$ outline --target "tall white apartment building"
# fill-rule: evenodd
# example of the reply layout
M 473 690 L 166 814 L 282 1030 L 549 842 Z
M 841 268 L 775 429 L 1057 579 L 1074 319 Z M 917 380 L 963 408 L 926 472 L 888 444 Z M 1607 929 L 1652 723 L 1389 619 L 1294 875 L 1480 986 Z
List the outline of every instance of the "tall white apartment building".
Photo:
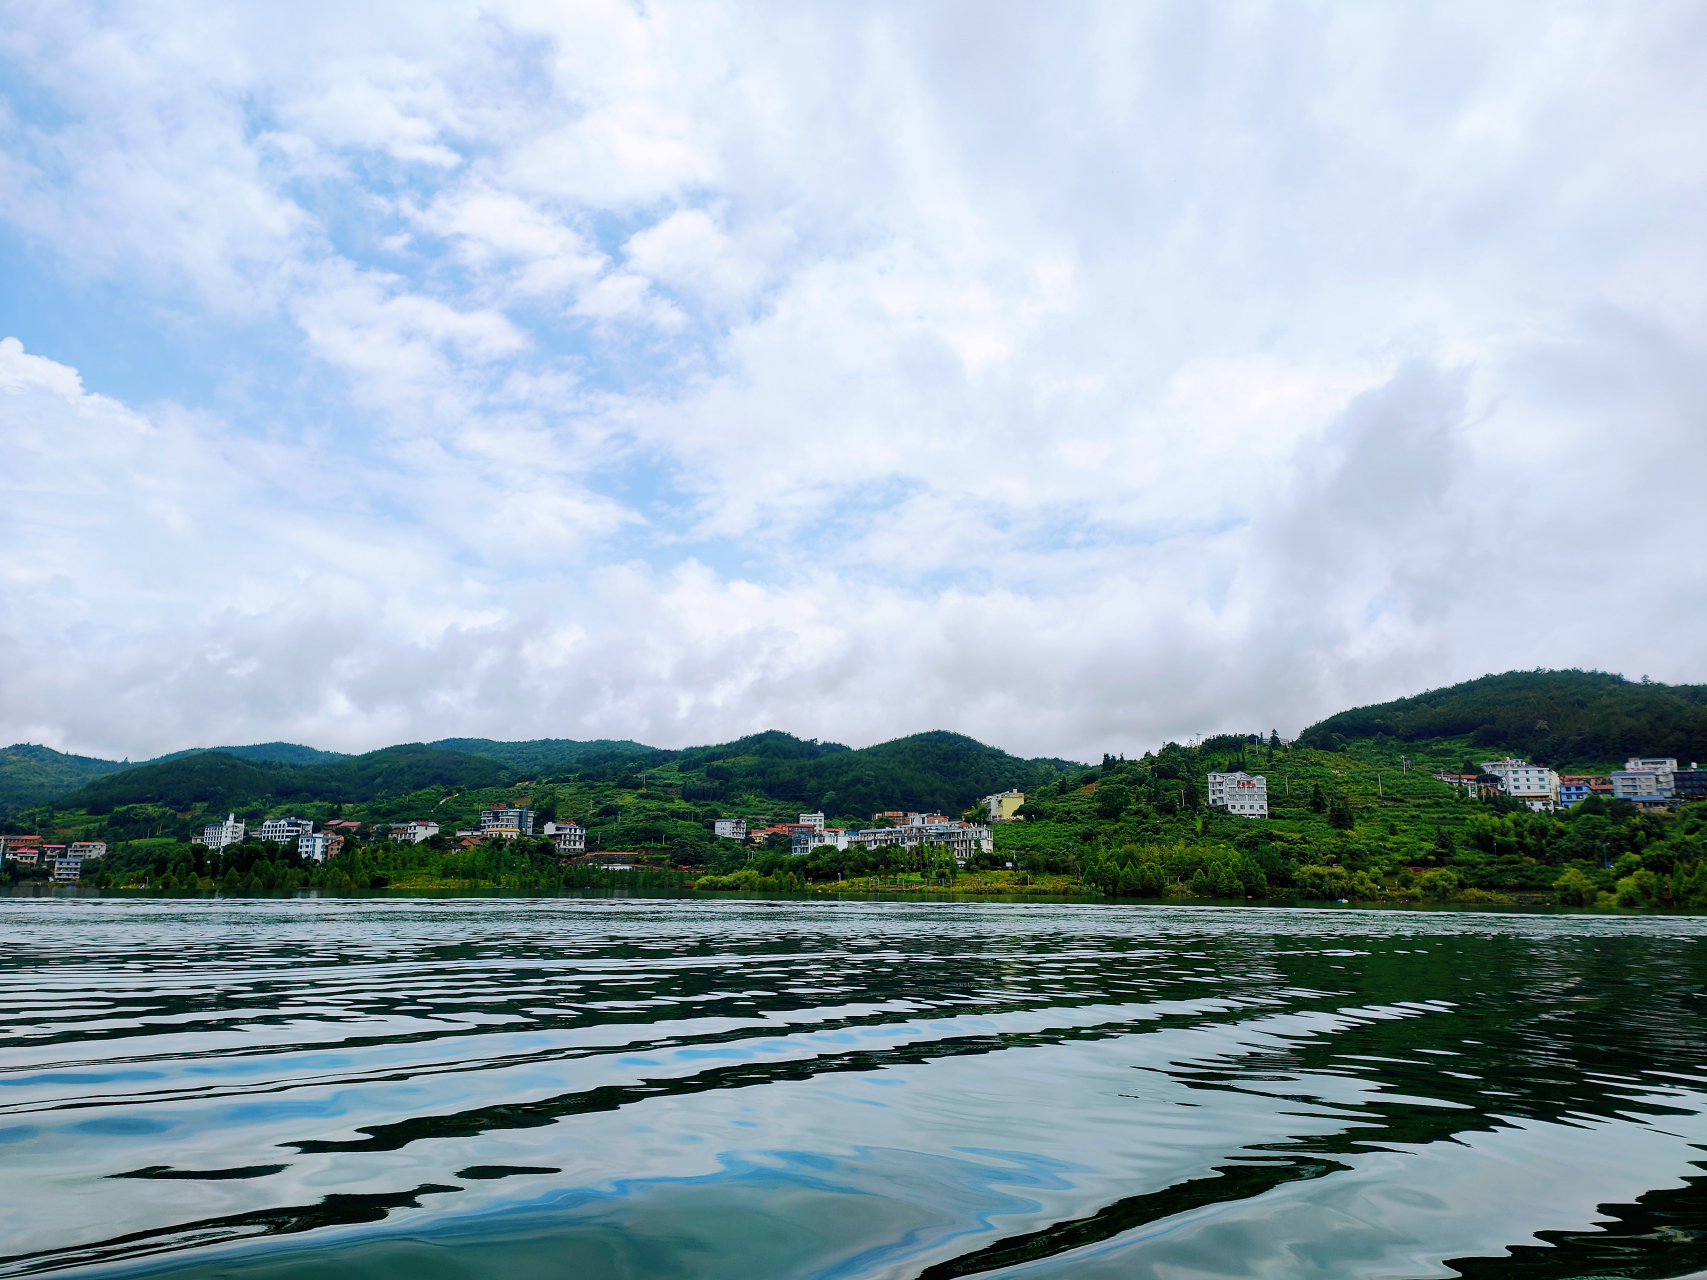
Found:
M 234 813 L 230 813 L 224 822 L 206 825 L 203 834 L 203 843 L 210 850 L 218 850 L 228 845 L 241 843 L 247 834 L 246 824 L 235 819 Z
M 1509 796 L 1525 803 L 1534 811 L 1554 808 L 1558 800 L 1560 783 L 1558 774 L 1550 768 L 1513 757 L 1508 757 L 1502 760 L 1482 762 L 1480 766 L 1483 773 L 1499 778 L 1501 790 Z
M 533 835 L 534 811 L 530 809 L 493 806 L 481 812 L 481 829 L 483 834 L 516 835 Z
M 317 863 L 322 862 L 336 850 L 333 842 L 336 838 L 331 833 L 323 832 L 305 832 L 297 838 L 297 851 L 300 856 Z
M 1207 798 L 1209 806 L 1223 808 L 1231 815 L 1252 818 L 1264 818 L 1268 816 L 1266 777 L 1237 771 L 1230 773 L 1208 773 L 1207 778 Z
M 734 818 L 725 818 L 714 820 L 714 833 L 716 837 L 740 840 L 745 839 L 747 832 L 747 824 L 744 819 Z

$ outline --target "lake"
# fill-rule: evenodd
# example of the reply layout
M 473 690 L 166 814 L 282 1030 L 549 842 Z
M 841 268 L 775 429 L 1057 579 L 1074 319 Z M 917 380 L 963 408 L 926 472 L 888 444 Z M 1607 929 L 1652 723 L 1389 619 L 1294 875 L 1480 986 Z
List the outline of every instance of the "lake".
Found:
M 1707 1270 L 1707 918 L 1046 904 L 583 898 L 530 900 L 0 900 L 0 1275 L 79 1269 L 92 1274 L 260 1277 L 741 1277 L 1674 1277 Z

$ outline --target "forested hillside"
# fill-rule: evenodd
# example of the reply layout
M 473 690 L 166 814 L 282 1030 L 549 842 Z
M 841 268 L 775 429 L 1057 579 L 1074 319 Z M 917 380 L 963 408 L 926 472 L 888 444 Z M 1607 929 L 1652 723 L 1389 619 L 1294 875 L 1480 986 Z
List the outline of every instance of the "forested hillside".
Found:
M 411 744 L 318 764 L 302 766 L 242 759 L 222 752 L 201 752 L 101 777 L 57 801 L 57 808 L 104 815 L 125 806 L 156 805 L 175 811 L 242 809 L 248 811 L 293 804 L 345 805 L 412 793 L 429 787 L 474 788 L 503 785 L 509 775 L 503 765 L 486 758 Z
M 635 768 L 639 763 L 668 759 L 673 753 L 628 740 L 600 740 L 584 741 L 547 739 L 507 742 L 475 738 L 449 738 L 430 743 L 434 748 L 481 756 L 498 761 L 520 777 L 556 776 L 577 771 L 615 767 Z
M 231 756 L 248 762 L 278 762 L 299 765 L 337 761 L 346 756 L 296 744 L 276 742 L 234 747 L 186 749 L 141 762 L 115 761 L 60 753 L 44 746 L 20 744 L 0 749 L 0 819 L 67 795 L 96 778 L 211 753 Z
M 61 753 L 40 745 L 19 744 L 0 749 L 0 819 L 17 810 L 45 802 L 72 791 L 95 777 L 132 767 L 129 763 Z
M 188 749 L 163 755 L 144 762 L 148 764 L 164 763 L 196 754 L 211 753 L 227 754 L 243 760 L 300 765 L 326 763 L 349 758 L 346 753 L 327 751 L 294 743 L 272 742 L 260 744 Z
M 1081 767 L 1064 760 L 1019 758 L 960 734 L 933 730 L 858 750 L 770 731 L 718 746 L 693 748 L 677 753 L 672 765 L 679 775 L 692 779 L 691 797 L 703 799 L 762 799 L 861 820 L 886 809 L 958 813 L 986 794 L 1007 789 L 1025 789 L 1056 778 L 1065 769 Z
M 1684 761 L 1707 759 L 1707 686 L 1634 682 L 1616 674 L 1567 670 L 1518 672 L 1493 675 L 1391 702 L 1340 712 L 1307 729 L 1299 741 L 1325 751 L 1353 740 L 1383 737 L 1411 743 L 1458 736 L 1468 737 L 1470 747 L 1493 753 L 1513 753 L 1563 769 L 1619 768 L 1629 755 L 1672 756 Z

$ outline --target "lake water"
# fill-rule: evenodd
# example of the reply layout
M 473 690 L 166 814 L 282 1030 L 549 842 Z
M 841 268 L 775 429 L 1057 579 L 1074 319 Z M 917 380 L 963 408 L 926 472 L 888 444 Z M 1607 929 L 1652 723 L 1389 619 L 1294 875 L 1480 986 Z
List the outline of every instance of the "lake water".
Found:
M 1664 1277 L 1707 1271 L 1707 919 L 1286 909 L 665 899 L 162 901 L 0 900 L 0 1275 L 82 1268 L 101 1274 L 260 1277 L 728 1277 Z

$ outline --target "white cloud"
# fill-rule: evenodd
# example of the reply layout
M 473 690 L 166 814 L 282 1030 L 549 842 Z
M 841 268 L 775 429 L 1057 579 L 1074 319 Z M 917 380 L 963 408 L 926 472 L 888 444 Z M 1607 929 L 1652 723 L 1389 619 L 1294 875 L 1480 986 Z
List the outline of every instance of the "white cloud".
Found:
M 7 483 L 2 730 L 135 754 L 216 738 L 288 735 L 338 747 L 460 732 L 720 739 L 769 724 L 858 741 L 944 724 L 1020 750 L 1093 756 L 1212 728 L 1295 727 L 1344 705 L 1511 666 L 1582 664 L 1707 680 L 1686 638 L 1699 619 L 1702 571 L 1660 549 L 1693 543 L 1707 341 L 1707 261 L 1699 228 L 1707 102 L 1690 6 L 1391 10 L 1110 6 L 1061 12 L 883 6 L 770 13 L 710 5 L 510 5 L 227 11 L 187 23 L 172 8 L 6 7 L 0 226 L 57 280 L 97 282 L 171 318 L 180 349 L 216 332 L 238 383 L 284 389 L 265 403 L 186 391 L 164 406 L 90 393 L 31 331 L 0 351 L 0 461 Z M 65 326 L 92 294 L 67 290 Z

